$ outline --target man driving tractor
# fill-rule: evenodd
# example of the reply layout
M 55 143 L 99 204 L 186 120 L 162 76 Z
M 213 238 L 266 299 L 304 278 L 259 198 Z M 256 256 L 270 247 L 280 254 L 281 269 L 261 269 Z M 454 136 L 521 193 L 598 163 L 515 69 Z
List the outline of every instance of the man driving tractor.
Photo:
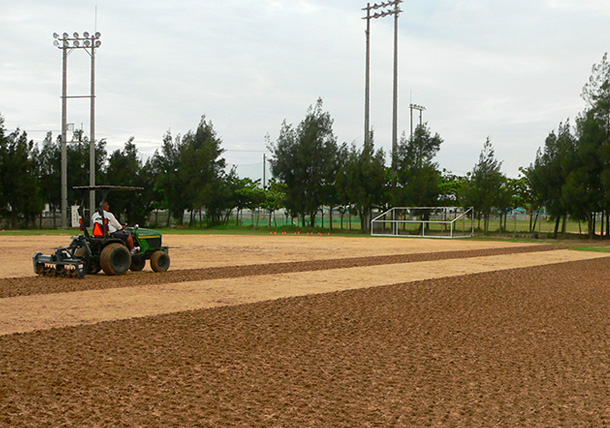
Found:
M 123 227 L 109 210 L 107 195 L 109 191 L 131 191 L 142 190 L 142 188 L 131 186 L 97 185 L 99 186 L 74 186 L 74 190 L 83 192 L 78 210 L 81 220 L 80 227 L 82 234 L 72 237 L 69 246 L 57 248 L 53 254 L 47 255 L 37 252 L 33 255 L 33 266 L 35 274 L 43 276 L 73 277 L 82 278 L 88 274 L 96 274 L 102 270 L 107 275 L 123 275 L 129 270 L 136 272 L 142 270 L 148 261 L 153 272 L 166 272 L 170 265 L 168 246 L 162 246 L 162 234 L 156 231 L 138 227 Z M 84 223 L 86 198 L 90 195 L 90 191 L 101 191 L 102 197 L 99 208 L 91 217 L 91 234 Z
M 107 222 L 108 228 L 108 232 L 112 237 L 120 239 L 126 243 L 132 255 L 140 250 L 140 247 L 135 246 L 132 234 L 127 230 L 125 230 L 125 226 L 121 225 L 114 215 L 114 214 L 109 211 L 109 205 L 108 201 L 104 201 L 103 209 L 104 211 L 104 217 L 109 221 Z M 92 215 L 91 219 L 92 227 L 96 222 L 103 226 L 103 219 L 98 210 Z

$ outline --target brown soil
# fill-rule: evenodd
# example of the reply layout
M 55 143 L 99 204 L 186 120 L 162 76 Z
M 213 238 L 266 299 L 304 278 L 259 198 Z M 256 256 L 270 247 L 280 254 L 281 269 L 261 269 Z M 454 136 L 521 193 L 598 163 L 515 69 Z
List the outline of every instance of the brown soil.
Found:
M 196 269 L 216 267 L 302 261 L 378 256 L 471 250 L 477 250 L 518 247 L 524 245 L 507 242 L 486 242 L 466 240 L 450 240 L 357 237 L 347 238 L 324 235 L 275 235 L 259 236 L 237 235 L 164 235 L 164 245 L 168 245 L 171 257 L 171 270 Z M 32 257 L 34 253 L 52 254 L 56 248 L 68 246 L 71 240 L 65 236 L 7 236 L 0 233 L 0 278 L 21 277 L 33 276 Z M 144 270 L 151 272 L 148 265 Z
M 384 265 L 488 256 L 507 254 L 516 254 L 557 250 L 555 245 L 531 246 L 516 247 L 427 253 L 333 259 L 260 264 L 253 264 L 182 270 L 171 270 L 161 274 L 150 272 L 129 272 L 124 276 L 89 275 L 83 279 L 40 276 L 25 279 L 21 277 L 11 278 L 0 278 L 0 298 L 38 294 L 45 294 L 97 289 L 120 288 L 154 284 L 162 284 L 250 276 L 338 269 L 367 266 Z
M 607 375 L 610 366 L 607 307 L 610 303 L 609 258 L 604 254 L 576 252 L 545 247 L 489 243 L 355 238 L 359 245 L 334 238 L 259 238 L 241 246 L 221 248 L 218 252 L 241 254 L 246 263 L 209 260 L 186 271 L 174 270 L 179 249 L 172 250 L 172 270 L 165 275 L 146 273 L 126 275 L 124 284 L 102 275 L 69 281 L 77 291 L 66 292 L 51 279 L 52 292 L 36 282 L 50 278 L 22 278 L 22 285 L 10 279 L 0 281 L 1 303 L 8 304 L 0 314 L 0 325 L 10 306 L 22 305 L 25 324 L 28 304 L 38 312 L 53 311 L 52 299 L 65 298 L 62 312 L 77 314 L 79 298 L 110 305 L 111 297 L 130 292 L 133 298 L 162 293 L 162 299 L 191 302 L 203 294 L 222 306 L 144 317 L 0 336 L 0 426 L 156 427 L 303 426 L 355 427 L 382 426 L 541 426 L 608 426 L 610 422 Z M 313 244 L 310 255 L 304 242 Z M 91 322 L 75 318 L 74 324 Z M 104 280 L 114 282 L 105 290 Z

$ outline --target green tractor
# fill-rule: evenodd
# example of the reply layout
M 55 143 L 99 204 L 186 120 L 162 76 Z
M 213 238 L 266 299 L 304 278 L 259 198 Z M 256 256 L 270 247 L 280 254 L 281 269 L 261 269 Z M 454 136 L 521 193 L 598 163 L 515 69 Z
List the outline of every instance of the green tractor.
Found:
M 124 241 L 110 236 L 103 208 L 109 190 L 142 190 L 137 187 L 115 186 L 76 186 L 74 190 L 82 190 L 83 194 L 79 208 L 81 235 L 73 237 L 69 246 L 57 249 L 54 254 L 44 255 L 38 251 L 33 257 L 34 272 L 39 275 L 63 276 L 83 278 L 87 274 L 95 274 L 102 270 L 108 275 L 122 275 L 129 270 L 140 271 L 146 266 L 146 260 L 150 260 L 150 266 L 154 272 L 165 272 L 169 268 L 170 262 L 168 247 L 162 245 L 162 233 L 153 230 L 141 228 L 137 226 L 125 228 L 132 233 L 135 246 L 140 247 L 138 251 L 132 254 Z M 95 223 L 91 234 L 83 222 L 85 200 L 90 190 L 102 191 L 102 198 L 98 210 L 99 215 L 104 219 L 104 224 Z

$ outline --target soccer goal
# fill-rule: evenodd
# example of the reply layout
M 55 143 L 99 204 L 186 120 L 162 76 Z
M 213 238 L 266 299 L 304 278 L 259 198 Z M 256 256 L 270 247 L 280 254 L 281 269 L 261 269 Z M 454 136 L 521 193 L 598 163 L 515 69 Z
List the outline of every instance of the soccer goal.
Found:
M 474 208 L 444 207 L 394 207 L 376 217 L 371 222 L 371 236 L 393 236 L 439 238 L 466 238 L 474 236 Z

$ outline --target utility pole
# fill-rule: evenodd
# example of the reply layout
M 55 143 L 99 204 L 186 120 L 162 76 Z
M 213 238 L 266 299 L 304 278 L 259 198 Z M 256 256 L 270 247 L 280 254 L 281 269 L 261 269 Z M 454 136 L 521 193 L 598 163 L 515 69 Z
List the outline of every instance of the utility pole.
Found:
M 396 180 L 397 168 L 398 131 L 398 18 L 401 11 L 399 5 L 403 0 L 396 0 L 394 3 L 394 11 L 392 12 L 394 16 L 394 56 L 393 79 L 393 110 L 392 133 L 392 166 L 393 180 Z
M 367 3 L 367 7 L 362 10 L 366 10 L 367 16 L 362 19 L 366 19 L 366 45 L 365 80 L 365 99 L 364 140 L 365 145 L 368 143 L 370 136 L 369 113 L 370 115 L 370 21 L 371 17 L 370 12 L 371 8 L 370 3 Z
M 68 228 L 67 219 L 67 208 L 68 210 L 67 191 L 67 100 L 70 98 L 90 98 L 90 179 L 89 185 L 94 187 L 95 183 L 95 77 L 94 68 L 95 70 L 95 49 L 101 45 L 100 37 L 102 35 L 98 32 L 92 35 L 87 32 L 83 33 L 82 38 L 76 31 L 71 38 L 68 33 L 64 32 L 62 36 L 56 33 L 53 34 L 54 41 L 53 44 L 62 51 L 62 130 L 61 153 L 61 224 L 63 229 Z M 67 96 L 67 56 L 75 49 L 83 49 L 91 56 L 91 90 L 90 95 Z M 90 193 L 90 215 L 95 211 L 95 194 L 92 190 Z
M 91 59 L 91 80 L 90 95 L 91 93 L 90 102 L 90 169 L 89 186 L 95 186 L 95 168 L 96 170 L 95 155 L 95 50 L 93 46 L 89 52 Z M 95 197 L 95 191 L 91 190 L 89 200 L 89 216 L 92 216 L 96 208 Z M 98 40 L 97 43 L 102 44 Z
M 367 15 L 361 19 L 367 20 L 366 35 L 366 50 L 365 93 L 365 144 L 370 139 L 370 104 L 369 100 L 370 92 L 370 20 L 394 15 L 394 55 L 393 78 L 393 109 L 392 132 L 392 164 L 393 178 L 396 174 L 397 134 L 398 136 L 398 17 L 401 12 L 400 5 L 404 0 L 391 0 L 385 2 L 373 4 L 367 3 L 366 7 L 362 9 L 366 11 Z M 371 10 L 375 10 L 376 12 L 371 15 Z M 383 9 L 377 12 L 376 9 Z
M 62 121 L 61 130 L 62 134 L 61 143 L 61 226 L 64 230 L 68 227 L 67 222 L 67 60 L 68 50 L 64 48 L 62 52 Z M 67 33 L 63 33 L 65 38 Z M 58 43 L 56 39 L 55 43 Z
M 419 124 L 421 127 L 422 123 L 422 111 L 427 109 L 425 107 L 418 105 L 414 104 L 410 104 L 410 134 L 411 140 L 413 137 L 414 130 L 413 125 L 413 110 L 418 110 L 419 112 Z

